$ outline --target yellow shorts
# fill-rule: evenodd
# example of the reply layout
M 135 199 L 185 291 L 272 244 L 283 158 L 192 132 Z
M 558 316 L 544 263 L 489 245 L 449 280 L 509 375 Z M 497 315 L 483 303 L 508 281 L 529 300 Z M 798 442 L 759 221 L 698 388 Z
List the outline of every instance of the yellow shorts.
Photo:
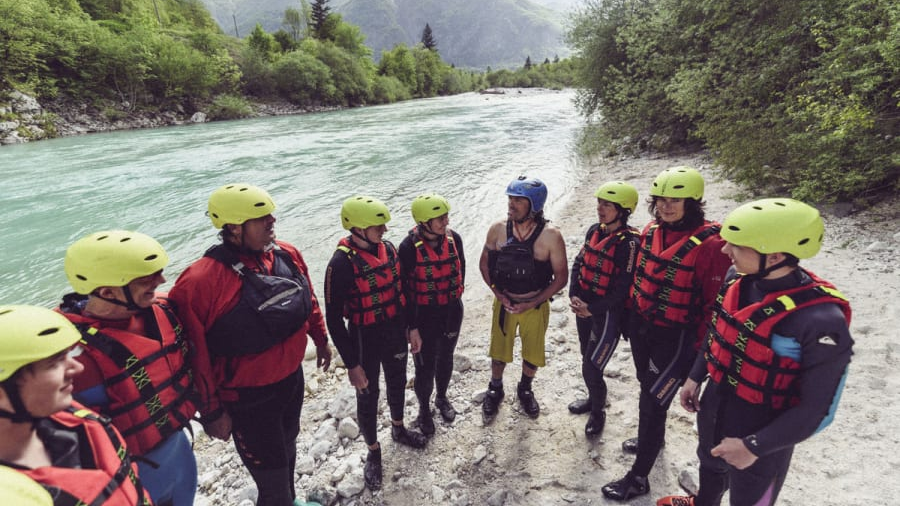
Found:
M 494 298 L 493 313 L 489 355 L 492 359 L 506 363 L 512 362 L 514 342 L 516 337 L 517 329 L 522 343 L 522 359 L 534 365 L 541 367 L 545 365 L 545 337 L 549 322 L 550 307 L 547 301 L 535 308 L 520 314 L 505 313 L 503 329 L 499 326 L 499 318 L 501 306 L 499 300 Z

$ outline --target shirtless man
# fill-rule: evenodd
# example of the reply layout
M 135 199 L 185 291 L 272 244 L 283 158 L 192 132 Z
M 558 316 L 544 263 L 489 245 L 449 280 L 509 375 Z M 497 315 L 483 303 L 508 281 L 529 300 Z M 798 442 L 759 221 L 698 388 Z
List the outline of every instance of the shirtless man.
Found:
M 547 196 L 547 188 L 539 179 L 521 176 L 508 185 L 506 192 L 509 198 L 507 220 L 500 220 L 490 226 L 479 264 L 481 275 L 495 295 L 489 355 L 492 359 L 491 378 L 483 403 L 483 422 L 488 425 L 494 419 L 504 395 L 502 380 L 506 364 L 512 361 L 514 341 L 518 330 L 522 343 L 522 375 L 517 390 L 517 395 L 525 413 L 534 419 L 539 415 L 540 407 L 530 386 L 538 368 L 545 365 L 544 346 L 545 336 L 549 321 L 549 299 L 567 285 L 568 273 L 565 245 L 560 231 L 544 218 L 543 209 Z

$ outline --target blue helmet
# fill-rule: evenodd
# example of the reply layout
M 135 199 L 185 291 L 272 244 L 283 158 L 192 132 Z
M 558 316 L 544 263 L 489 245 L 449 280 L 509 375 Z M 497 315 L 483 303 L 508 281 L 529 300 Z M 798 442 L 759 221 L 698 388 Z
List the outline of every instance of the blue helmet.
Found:
M 542 181 L 536 178 L 529 178 L 525 175 L 521 175 L 516 179 L 509 183 L 506 192 L 508 196 L 526 197 L 530 203 L 532 212 L 536 213 L 542 211 L 547 198 L 547 187 Z

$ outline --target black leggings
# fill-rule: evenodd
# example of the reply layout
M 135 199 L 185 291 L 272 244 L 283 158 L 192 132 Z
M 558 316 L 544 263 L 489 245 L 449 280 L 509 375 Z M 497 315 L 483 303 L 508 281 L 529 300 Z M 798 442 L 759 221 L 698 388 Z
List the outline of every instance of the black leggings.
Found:
M 618 344 L 620 335 L 619 316 L 608 311 L 600 315 L 596 315 L 588 318 L 576 317 L 576 324 L 582 357 L 582 373 L 588 392 L 592 412 L 598 414 L 604 411 L 607 398 L 607 387 L 603 373 Z
M 363 327 L 349 326 L 350 336 L 357 336 L 360 353 L 360 364 L 364 370 L 369 384 L 364 392 L 357 391 L 357 415 L 365 441 L 370 446 L 377 442 L 377 412 L 380 389 L 379 385 L 381 369 L 384 370 L 387 400 L 392 420 L 403 420 L 407 374 L 408 347 L 405 334 L 405 329 L 398 319 Z
M 256 483 L 259 493 L 257 506 L 289 506 L 296 496 L 294 485 L 294 471 L 296 459 L 296 442 L 300 429 L 300 418 L 304 396 L 304 377 L 302 367 L 286 378 L 274 384 L 258 387 L 238 389 L 239 398 L 237 402 L 227 403 L 225 407 L 232 420 L 234 445 L 244 464 Z
M 452 311 L 461 311 L 461 303 L 459 308 L 451 309 L 447 306 L 419 306 L 420 322 L 418 329 L 422 342 L 422 349 L 414 358 L 416 375 L 414 388 L 418 400 L 421 407 L 428 407 L 432 393 L 436 387 L 437 397 L 442 398 L 446 396 L 452 374 L 454 353 L 459 337 L 459 326 L 460 318 L 450 319 Z
M 668 409 L 679 388 L 684 382 L 696 356 L 694 345 L 696 338 L 696 328 L 677 329 L 657 326 L 645 321 L 639 316 L 632 317 L 630 333 L 632 353 L 640 386 L 639 411 L 639 426 L 638 430 L 639 450 L 632 468 L 632 473 L 637 476 L 648 476 L 664 443 Z

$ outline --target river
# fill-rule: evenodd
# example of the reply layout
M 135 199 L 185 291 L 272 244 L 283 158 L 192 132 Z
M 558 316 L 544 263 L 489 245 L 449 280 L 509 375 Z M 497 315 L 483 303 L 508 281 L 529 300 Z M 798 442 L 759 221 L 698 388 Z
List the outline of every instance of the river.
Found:
M 470 267 L 467 286 L 481 285 L 476 265 L 489 223 L 506 215 L 505 184 L 520 174 L 538 177 L 549 184 L 548 217 L 559 211 L 586 170 L 575 154 L 574 145 L 583 123 L 572 102 L 574 91 L 555 92 L 526 90 L 499 95 L 465 94 L 332 112 L 85 135 L 0 148 L 0 239 L 0 303 L 55 304 L 69 288 L 62 266 L 67 245 L 88 233 L 106 229 L 138 230 L 157 239 L 171 255 L 163 290 L 216 239 L 216 232 L 205 214 L 208 195 L 219 186 L 244 181 L 266 189 L 276 202 L 277 237 L 299 246 L 309 264 L 314 288 L 321 290 L 325 267 L 343 230 L 339 221 L 340 202 L 355 194 L 369 194 L 386 201 L 393 215 L 386 238 L 398 245 L 412 224 L 409 202 L 420 193 L 438 192 L 451 202 L 451 226 L 462 235 Z

